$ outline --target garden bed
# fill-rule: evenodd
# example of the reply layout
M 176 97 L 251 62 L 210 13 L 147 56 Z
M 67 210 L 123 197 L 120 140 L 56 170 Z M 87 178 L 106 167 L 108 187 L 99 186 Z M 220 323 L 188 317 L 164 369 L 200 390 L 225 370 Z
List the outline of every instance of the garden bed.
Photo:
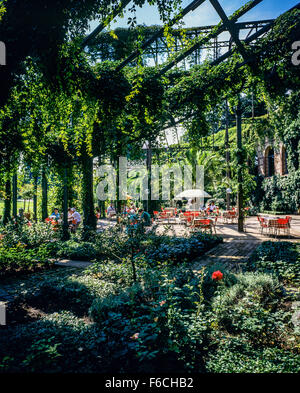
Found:
M 300 372 L 299 331 L 292 321 L 294 300 L 287 296 L 285 289 L 286 279 L 269 271 L 247 271 L 267 255 L 271 258 L 271 245 L 267 242 L 261 245 L 243 272 L 234 274 L 220 266 L 203 267 L 199 272 L 193 272 L 188 261 L 178 265 L 163 260 L 154 264 L 137 263 L 137 281 L 133 284 L 132 265 L 124 261 L 118 263 L 114 260 L 98 261 L 86 270 L 59 268 L 56 273 L 48 272 L 28 276 L 22 283 L 15 279 L 18 295 L 8 308 L 8 325 L 1 328 L 0 345 L 0 367 L 3 372 L 63 372 L 67 373 L 86 372 L 232 372 Z M 286 260 L 300 250 L 289 242 L 291 254 L 284 252 Z M 275 254 L 282 256 L 278 250 L 287 245 L 276 242 Z M 296 278 L 289 277 L 289 285 L 298 286 Z M 294 256 L 293 264 L 300 263 Z

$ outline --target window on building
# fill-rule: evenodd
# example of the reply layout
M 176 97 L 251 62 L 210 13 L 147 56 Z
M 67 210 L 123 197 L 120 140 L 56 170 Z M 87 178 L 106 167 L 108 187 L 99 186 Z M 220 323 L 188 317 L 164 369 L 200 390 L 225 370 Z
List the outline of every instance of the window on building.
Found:
M 287 164 L 287 153 L 285 148 L 283 145 L 281 155 L 282 175 L 284 175 L 288 173 Z
M 275 172 L 274 154 L 274 150 L 272 147 L 268 147 L 265 152 L 265 175 L 268 177 L 273 176 Z

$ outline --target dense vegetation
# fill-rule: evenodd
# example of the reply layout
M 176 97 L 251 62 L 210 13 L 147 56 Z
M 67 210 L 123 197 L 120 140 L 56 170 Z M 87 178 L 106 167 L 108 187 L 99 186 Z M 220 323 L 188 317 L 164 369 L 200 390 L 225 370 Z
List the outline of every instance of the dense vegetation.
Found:
M 80 5 L 74 7 L 72 2 L 66 1 L 63 8 L 55 7 L 55 2 L 44 6 L 54 16 L 45 23 L 43 18 L 35 18 L 37 25 L 25 24 L 23 29 L 18 28 L 18 37 L 13 37 L 16 1 L 5 1 L 6 8 L 0 27 L 1 38 L 8 43 L 14 42 L 10 68 L 1 68 L 1 78 L 6 86 L 0 114 L 1 143 L 0 150 L 1 190 L 5 204 L 2 220 L 7 223 L 11 215 L 12 196 L 12 175 L 20 172 L 19 164 L 21 160 L 26 174 L 18 185 L 32 184 L 32 195 L 36 196 L 41 186 L 38 205 L 34 209 L 43 220 L 47 215 L 49 203 L 57 203 L 62 209 L 65 198 L 70 206 L 75 203 L 84 211 L 84 226 L 86 230 L 95 228 L 93 182 L 93 158 L 98 157 L 100 163 L 116 163 L 119 156 L 124 155 L 131 159 L 144 158 L 141 149 L 146 140 L 156 147 L 165 127 L 170 125 L 170 119 L 181 119 L 186 130 L 185 141 L 199 156 L 199 161 L 216 162 L 220 156 L 224 162 L 224 142 L 219 155 L 212 151 L 204 157 L 198 149 L 204 138 L 224 127 L 224 101 L 228 100 L 233 121 L 238 97 L 243 92 L 242 108 L 246 118 L 250 119 L 249 100 L 253 95 L 256 115 L 269 114 L 260 121 L 251 121 L 244 129 L 244 147 L 238 152 L 235 143 L 231 144 L 231 175 L 224 181 L 226 165 L 218 169 L 217 178 L 212 187 L 223 196 L 228 185 L 235 191 L 238 185 L 237 172 L 242 169 L 246 199 L 255 198 L 254 185 L 260 181 L 255 176 L 255 146 L 268 128 L 273 136 L 283 139 L 290 157 L 288 179 L 273 182 L 265 181 L 261 186 L 261 195 L 268 189 L 260 207 L 265 210 L 284 210 L 288 206 L 294 210 L 299 202 L 298 184 L 299 136 L 296 132 L 299 126 L 298 98 L 299 77 L 291 59 L 290 46 L 299 32 L 299 9 L 294 9 L 278 18 L 269 33 L 254 45 L 244 45 L 250 60 L 243 64 L 241 55 L 234 51 L 232 56 L 219 65 L 211 65 L 207 62 L 184 70 L 180 68 L 161 74 L 165 66 L 148 67 L 144 65 L 142 50 L 135 62 L 117 71 L 121 58 L 129 53 L 111 52 L 109 59 L 103 54 L 102 62 L 93 63 L 93 48 L 102 37 L 108 45 L 115 45 L 113 32 L 109 37 L 101 35 L 83 51 L 82 44 L 83 33 L 91 17 L 103 16 L 103 12 L 109 1 L 88 1 L 83 12 Z M 134 17 L 135 10 L 133 6 L 127 37 L 130 46 L 135 39 L 138 49 L 144 39 Z M 170 20 L 180 2 L 150 1 L 157 4 L 165 21 Z M 26 10 L 25 15 L 31 22 L 33 16 L 46 11 L 26 1 L 18 11 Z M 251 6 L 251 1 L 238 10 L 231 18 L 235 20 Z M 49 34 L 52 19 L 56 21 L 56 35 Z M 167 64 L 181 56 L 182 52 L 172 54 Z M 172 31 L 165 29 L 166 40 L 172 41 Z M 48 200 L 47 183 L 52 184 Z M 142 5 L 145 1 L 135 1 L 136 5 Z M 196 43 L 191 41 L 186 48 Z
M 200 65 L 173 68 L 187 49 L 208 41 L 210 36 L 197 36 L 179 52 L 171 54 L 164 65 L 147 67 L 142 48 L 144 29 L 136 25 L 136 6 L 142 6 L 146 0 L 134 0 L 128 21 L 129 29 L 105 32 L 87 40 L 84 35 L 91 20 L 98 19 L 108 29 L 113 15 L 121 14 L 128 1 L 92 0 L 34 1 L 0 0 L 0 37 L 8 47 L 8 67 L 0 67 L 0 195 L 4 202 L 0 232 L 0 281 L 15 295 L 8 307 L 8 325 L 0 327 L 0 372 L 104 372 L 108 373 L 121 372 L 300 372 L 299 310 L 294 308 L 299 287 L 300 245 L 289 242 L 266 242 L 261 244 L 239 272 L 223 266 L 200 266 L 203 254 L 222 242 L 220 237 L 199 233 L 180 237 L 170 235 L 168 226 L 164 233 L 158 233 L 155 226 L 148 230 L 138 218 L 135 224 L 124 221 L 100 233 L 96 231 L 94 173 L 96 157 L 99 164 L 116 163 L 122 154 L 132 161 L 145 159 L 142 147 L 147 142 L 153 148 L 153 163 L 205 165 L 205 189 L 212 193 L 220 206 L 225 203 L 226 188 L 241 192 L 255 214 L 258 210 L 295 211 L 300 203 L 299 69 L 291 63 L 291 45 L 299 37 L 300 11 L 297 7 L 279 17 L 267 34 L 252 45 L 243 42 L 244 52 L 234 49 L 226 61 L 213 65 L 209 59 Z M 257 144 L 264 144 L 266 137 L 274 144 L 284 143 L 288 154 L 288 175 L 263 179 L 257 173 Z M 75 205 L 83 211 L 83 228 L 74 235 L 69 233 L 66 225 L 54 229 L 50 223 L 45 223 L 50 207 L 59 206 L 67 218 L 67 207 Z M 156 4 L 165 25 L 164 34 L 168 47 L 172 43 L 171 19 L 180 10 L 181 0 L 148 0 L 148 4 Z M 164 130 L 178 120 L 186 131 L 180 141 L 182 150 L 176 153 L 160 151 Z M 84 271 L 72 271 L 55 266 L 54 261 L 60 257 L 92 261 L 91 267 Z M 17 217 L 17 194 L 24 200 L 24 210 L 33 208 L 33 221 Z M 242 113 L 242 145 L 237 148 L 235 120 Z M 251 0 L 229 18 L 234 22 L 254 5 Z M 137 50 L 137 57 L 125 67 L 120 67 L 121 62 L 133 49 Z M 129 44 L 121 50 L 115 36 Z M 221 27 L 219 23 L 210 34 L 216 34 Z M 17 290 L 9 289 L 9 281 Z
M 46 274 L 37 281 L 34 277 L 25 285 L 8 310 L 9 326 L 1 329 L 0 344 L 1 370 L 7 372 L 172 372 L 300 372 L 299 337 L 299 323 L 294 318 L 290 300 L 284 287 L 285 277 L 273 273 L 276 262 L 280 263 L 268 243 L 263 243 L 251 261 L 257 266 L 263 266 L 262 270 L 234 274 L 220 266 L 209 266 L 195 272 L 188 262 L 175 266 L 164 261 L 155 265 L 147 263 L 147 259 L 140 258 L 136 265 L 137 281 L 132 285 L 132 266 L 125 261 L 108 260 L 95 263 L 86 271 L 66 276 L 66 271 L 49 278 Z M 297 253 L 297 257 L 290 263 L 294 272 L 299 270 L 300 250 L 290 243 L 286 252 Z M 276 243 L 273 250 L 287 248 L 286 244 Z M 297 284 L 293 276 L 289 275 L 289 283 Z

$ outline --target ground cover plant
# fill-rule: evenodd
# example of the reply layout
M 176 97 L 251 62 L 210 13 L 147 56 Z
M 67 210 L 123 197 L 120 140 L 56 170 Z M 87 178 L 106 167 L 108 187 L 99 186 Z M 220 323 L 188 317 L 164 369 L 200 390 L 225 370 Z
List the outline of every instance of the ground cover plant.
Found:
M 220 266 L 208 266 L 196 271 L 187 261 L 177 265 L 164 260 L 152 265 L 141 259 L 136 262 L 136 281 L 133 281 L 132 266 L 125 258 L 121 261 L 105 259 L 94 263 L 85 271 L 74 270 L 60 277 L 60 270 L 48 277 L 51 271 L 39 275 L 39 279 L 31 278 L 35 284 L 24 285 L 17 289 L 18 296 L 10 305 L 8 314 L 9 320 L 8 326 L 1 327 L 0 346 L 0 368 L 5 372 L 169 372 L 300 372 L 299 331 L 293 321 L 293 312 L 290 299 L 286 293 L 283 280 L 268 272 L 245 272 L 233 273 Z
M 288 242 L 273 242 L 269 241 L 264 243 L 256 249 L 248 263 L 247 268 L 250 270 L 270 273 L 287 283 L 300 283 L 300 248 L 299 244 L 295 244 Z

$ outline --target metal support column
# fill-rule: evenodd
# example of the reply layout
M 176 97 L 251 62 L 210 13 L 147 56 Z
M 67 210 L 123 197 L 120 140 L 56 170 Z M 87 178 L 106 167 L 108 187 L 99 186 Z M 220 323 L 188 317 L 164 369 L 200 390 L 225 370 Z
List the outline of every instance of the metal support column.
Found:
M 236 117 L 237 139 L 237 157 L 238 161 L 237 170 L 237 177 L 238 185 L 237 198 L 238 220 L 238 232 L 244 232 L 244 227 L 243 204 L 243 189 L 242 180 L 243 182 L 242 173 L 242 166 L 243 162 L 242 153 L 242 112 L 240 98 L 238 95 L 238 101 L 236 109 Z

